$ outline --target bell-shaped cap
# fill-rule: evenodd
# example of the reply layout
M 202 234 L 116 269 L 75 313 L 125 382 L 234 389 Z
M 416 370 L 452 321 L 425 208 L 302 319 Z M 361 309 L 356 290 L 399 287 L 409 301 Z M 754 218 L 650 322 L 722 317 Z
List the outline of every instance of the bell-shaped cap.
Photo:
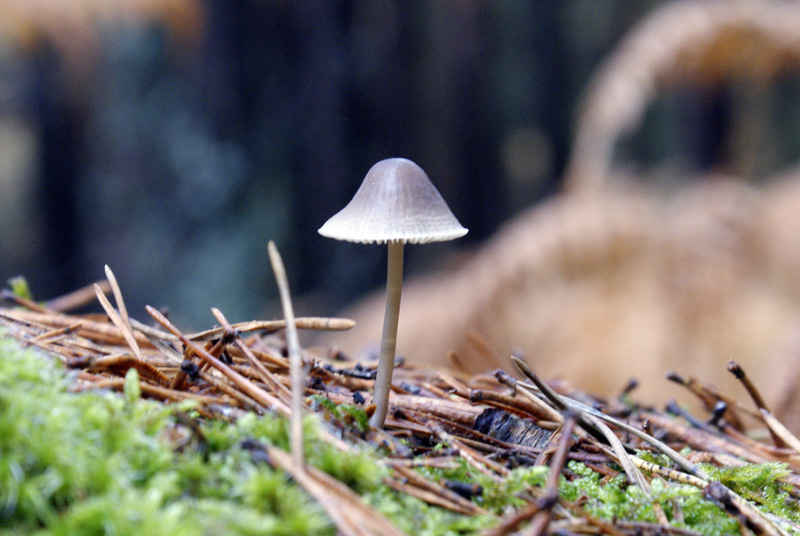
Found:
M 380 161 L 370 169 L 356 194 L 347 206 L 328 220 L 318 231 L 323 236 L 352 242 L 369 243 L 400 242 L 419 243 L 451 240 L 465 235 L 468 230 L 462 227 L 424 171 L 412 161 L 400 157 Z

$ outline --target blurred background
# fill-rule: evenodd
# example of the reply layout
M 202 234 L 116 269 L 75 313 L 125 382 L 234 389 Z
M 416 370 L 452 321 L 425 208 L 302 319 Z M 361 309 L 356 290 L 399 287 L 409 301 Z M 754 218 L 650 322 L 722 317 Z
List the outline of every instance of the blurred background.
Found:
M 602 61 L 632 27 L 665 0 L 352 0 L 348 1 L 282 0 L 0 0 L 0 278 L 25 275 L 37 299 L 51 298 L 102 278 L 104 263 L 115 271 L 133 316 L 143 318 L 143 305 L 166 306 L 181 324 L 199 328 L 213 323 L 208 309 L 214 305 L 235 321 L 273 315 L 277 293 L 266 253 L 267 240 L 275 240 L 286 262 L 298 314 L 330 315 L 384 282 L 385 248 L 340 243 L 320 237 L 315 231 L 350 199 L 373 162 L 403 155 L 425 169 L 469 234 L 459 241 L 407 250 L 407 274 L 426 273 L 467 254 L 515 214 L 560 189 L 582 96 Z M 619 145 L 626 160 L 651 168 L 706 170 L 725 167 L 743 177 L 763 176 L 800 157 L 800 94 L 796 72 L 772 79 L 768 90 L 738 83 L 677 85 L 654 98 L 639 129 Z

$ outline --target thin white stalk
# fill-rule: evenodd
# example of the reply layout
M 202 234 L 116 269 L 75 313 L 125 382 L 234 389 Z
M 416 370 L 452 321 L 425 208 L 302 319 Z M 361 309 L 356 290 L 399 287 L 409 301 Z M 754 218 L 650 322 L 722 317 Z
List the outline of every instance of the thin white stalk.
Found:
M 386 305 L 380 353 L 373 397 L 373 402 L 376 406 L 375 411 L 370 420 L 370 425 L 374 428 L 383 429 L 388 408 L 388 402 L 395 357 L 396 344 L 402 285 L 404 242 L 388 242 L 388 257 Z
M 273 241 L 268 242 L 268 252 L 279 290 L 286 326 L 286 337 L 290 366 L 290 371 L 292 387 L 291 391 L 290 444 L 293 460 L 296 466 L 301 471 L 304 466 L 304 447 L 302 421 L 304 405 L 305 383 L 305 371 L 302 366 L 296 323 L 290 296 L 287 275 L 280 255 Z

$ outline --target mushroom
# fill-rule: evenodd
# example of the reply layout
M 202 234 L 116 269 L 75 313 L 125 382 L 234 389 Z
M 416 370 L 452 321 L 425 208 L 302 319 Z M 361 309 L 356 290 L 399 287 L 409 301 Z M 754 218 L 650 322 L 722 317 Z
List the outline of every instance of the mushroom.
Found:
M 468 230 L 462 227 L 424 171 L 412 161 L 402 158 L 392 158 L 378 162 L 370 169 L 356 194 L 347 206 L 328 220 L 318 231 L 321 235 L 340 240 L 363 243 L 388 243 L 388 257 L 386 305 L 380 353 L 373 397 L 375 411 L 369 423 L 375 428 L 383 428 L 388 407 L 388 401 L 394 364 L 402 283 L 404 243 L 422 243 L 451 240 L 465 235 Z

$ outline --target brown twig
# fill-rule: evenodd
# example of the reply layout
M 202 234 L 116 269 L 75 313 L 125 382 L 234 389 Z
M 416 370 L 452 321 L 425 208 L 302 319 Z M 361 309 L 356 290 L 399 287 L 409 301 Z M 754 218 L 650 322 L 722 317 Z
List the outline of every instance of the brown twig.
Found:
M 79 331 L 82 326 L 82 322 L 75 322 L 75 323 L 65 327 L 47 331 L 34 337 L 31 342 L 42 342 L 46 340 L 53 342 L 52 339 L 55 339 L 72 334 Z
M 287 402 L 291 396 L 291 391 L 279 381 L 276 378 L 256 356 L 252 350 L 244 343 L 237 334 L 235 343 L 247 361 L 252 367 L 257 376 L 266 384 L 271 386 L 275 391 L 279 398 L 285 398 Z M 212 313 L 219 322 L 227 329 L 233 330 L 233 328 L 219 309 L 212 308 Z
M 125 341 L 137 359 L 141 359 L 141 351 L 132 331 L 129 325 L 114 309 L 99 286 L 95 286 L 95 290 L 98 300 L 112 322 L 117 328 Z
M 151 380 L 165 387 L 169 386 L 171 382 L 170 378 L 163 373 L 158 367 L 152 365 L 146 361 L 137 358 L 128 354 L 115 355 L 105 356 L 90 360 L 86 363 L 88 371 L 94 372 L 112 369 L 118 369 L 121 371 L 126 371 L 130 368 L 135 368 L 144 379 Z M 78 368 L 80 365 L 73 360 L 67 363 L 67 367 Z M 120 372 L 123 377 L 125 372 Z
M 297 329 L 289 289 L 288 280 L 282 259 L 274 242 L 270 241 L 268 245 L 268 253 L 278 287 L 283 311 L 286 323 L 286 336 L 290 365 L 290 371 L 292 387 L 291 396 L 290 438 L 293 460 L 297 468 L 302 471 L 304 466 L 304 449 L 302 419 L 304 407 L 305 381 L 306 373 L 301 360 Z
M 172 333 L 204 361 L 228 378 L 242 391 L 264 408 L 271 408 L 287 416 L 290 412 L 288 407 L 276 397 L 257 387 L 251 382 L 216 358 L 199 345 L 189 339 L 172 324 L 157 310 L 150 306 L 146 306 L 147 311 L 159 324 Z
M 341 331 L 348 330 L 355 326 L 355 322 L 350 319 L 338 318 L 313 317 L 297 317 L 294 322 L 298 329 L 314 330 L 337 331 Z M 262 320 L 237 323 L 230 325 L 235 329 L 242 333 L 257 331 L 263 331 L 269 333 L 278 331 L 286 328 L 286 320 L 272 320 L 266 321 Z M 215 338 L 221 333 L 223 328 L 214 328 L 187 335 L 187 338 L 197 341 L 207 340 Z
M 758 409 L 762 418 L 764 414 L 771 414 L 769 409 L 758 389 L 749 378 L 742 367 L 731 359 L 728 364 L 727 368 L 744 387 Z M 786 445 L 781 436 L 776 433 L 772 427 L 768 427 L 774 444 L 778 447 L 784 447 Z

